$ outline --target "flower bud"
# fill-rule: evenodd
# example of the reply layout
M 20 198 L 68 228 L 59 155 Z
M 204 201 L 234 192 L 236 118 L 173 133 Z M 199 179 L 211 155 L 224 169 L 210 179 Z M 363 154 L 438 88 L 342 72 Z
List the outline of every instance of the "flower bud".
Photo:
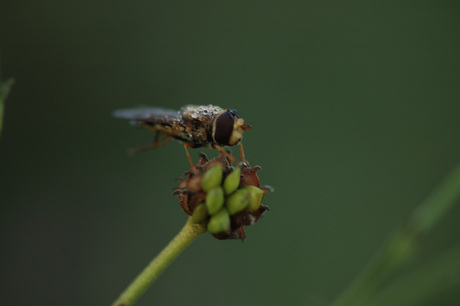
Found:
M 237 168 L 227 176 L 224 181 L 223 184 L 225 195 L 229 195 L 235 191 L 238 187 L 240 183 L 241 169 Z
M 207 193 L 205 203 L 209 214 L 212 215 L 218 212 L 222 207 L 224 203 L 224 193 L 222 188 L 220 187 L 216 187 L 212 189 Z
M 265 193 L 263 190 L 255 186 L 251 185 L 247 185 L 243 187 L 243 189 L 248 191 L 249 204 L 246 208 L 247 212 L 252 212 L 256 211 L 259 207 L 262 201 L 262 199 Z
M 231 216 L 245 209 L 247 206 L 249 202 L 248 191 L 245 189 L 239 189 L 226 199 L 226 206 Z
M 228 211 L 224 208 L 222 208 L 222 209 L 212 216 L 211 217 L 207 226 L 208 231 L 213 234 L 217 234 L 227 230 L 230 228 L 230 219 Z
M 239 163 L 236 167 L 232 166 L 232 161 L 227 155 L 222 153 L 216 158 L 210 160 L 202 153 L 199 161 L 185 174 L 185 178 L 179 179 L 180 185 L 174 189 L 174 194 L 178 195 L 181 208 L 192 218 L 192 222 L 204 224 L 216 239 L 240 239 L 244 241 L 246 237 L 245 227 L 256 223 L 269 208 L 261 203 L 264 195 L 273 189 L 266 186 L 260 186 L 259 179 L 257 173 L 260 167 L 252 167 L 246 164 Z
M 201 183 L 203 191 L 208 192 L 215 187 L 219 186 L 221 185 L 223 173 L 220 165 L 215 165 L 207 171 L 205 173 L 203 176 Z
M 202 203 L 195 207 L 195 208 L 192 215 L 192 222 L 194 223 L 198 223 L 202 222 L 207 219 L 208 214 L 208 210 L 205 204 L 203 203 Z

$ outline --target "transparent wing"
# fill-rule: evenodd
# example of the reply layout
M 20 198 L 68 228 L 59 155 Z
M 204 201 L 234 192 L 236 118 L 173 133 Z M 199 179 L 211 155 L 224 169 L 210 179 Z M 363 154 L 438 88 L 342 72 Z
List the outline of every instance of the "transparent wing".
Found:
M 166 121 L 170 120 L 179 119 L 181 116 L 180 112 L 175 110 L 158 108 L 142 107 L 137 108 L 123 109 L 117 110 L 113 112 L 113 117 L 121 119 L 129 120 L 134 123 L 137 122 L 149 122 L 154 123 L 158 121 Z

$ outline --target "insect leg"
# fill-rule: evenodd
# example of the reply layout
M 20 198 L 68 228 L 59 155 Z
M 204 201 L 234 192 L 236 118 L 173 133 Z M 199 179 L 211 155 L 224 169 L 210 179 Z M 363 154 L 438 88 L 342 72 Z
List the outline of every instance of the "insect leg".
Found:
M 191 169 L 192 168 L 194 167 L 193 162 L 191 158 L 190 154 L 188 150 L 188 147 L 191 147 L 192 145 L 188 143 L 185 143 L 184 146 L 184 148 L 186 152 L 188 159 L 191 165 Z
M 170 138 L 159 139 L 159 133 L 156 133 L 154 140 L 152 143 L 150 143 L 140 146 L 132 148 L 129 149 L 128 152 L 129 155 L 133 155 L 142 152 L 157 148 L 158 147 L 165 145 L 170 141 Z
M 217 149 L 229 159 L 232 161 L 237 162 L 239 161 L 237 159 L 227 152 L 220 146 L 216 144 L 213 144 L 212 147 Z
M 240 147 L 240 152 L 241 158 L 244 164 L 248 165 L 249 167 L 249 164 L 245 158 L 243 147 L 242 142 L 239 143 Z

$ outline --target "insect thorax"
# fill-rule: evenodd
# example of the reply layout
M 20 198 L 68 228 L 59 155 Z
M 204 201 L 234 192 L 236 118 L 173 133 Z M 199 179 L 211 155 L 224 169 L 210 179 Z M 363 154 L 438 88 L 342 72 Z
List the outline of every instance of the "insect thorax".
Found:
M 197 146 L 204 146 L 208 145 L 212 143 L 212 126 L 214 121 L 216 117 L 223 113 L 225 110 L 217 106 L 210 105 L 206 106 L 198 106 L 188 105 L 181 109 L 182 118 L 187 135 L 191 142 Z

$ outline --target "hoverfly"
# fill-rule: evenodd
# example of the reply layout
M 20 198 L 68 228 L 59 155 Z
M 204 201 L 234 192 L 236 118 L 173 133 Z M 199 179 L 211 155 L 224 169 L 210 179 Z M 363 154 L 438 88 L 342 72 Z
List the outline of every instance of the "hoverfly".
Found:
M 194 148 L 206 146 L 217 149 L 233 161 L 237 160 L 224 150 L 222 146 L 233 146 L 239 144 L 241 157 L 242 161 L 247 164 L 244 155 L 243 148 L 241 142 L 243 131 L 251 129 L 250 125 L 244 124 L 244 120 L 240 118 L 236 110 L 230 109 L 224 109 L 220 107 L 211 105 L 205 106 L 201 106 L 187 105 L 178 111 L 167 109 L 143 107 L 139 108 L 117 110 L 112 115 L 117 118 L 130 120 L 130 123 L 140 128 L 147 129 L 157 133 L 156 134 L 153 142 L 143 146 L 130 150 L 130 153 L 135 153 L 155 148 L 164 145 L 172 138 L 184 143 L 184 147 L 189 161 L 193 168 L 193 163 L 188 151 L 188 147 Z M 160 140 L 160 133 L 167 137 Z

